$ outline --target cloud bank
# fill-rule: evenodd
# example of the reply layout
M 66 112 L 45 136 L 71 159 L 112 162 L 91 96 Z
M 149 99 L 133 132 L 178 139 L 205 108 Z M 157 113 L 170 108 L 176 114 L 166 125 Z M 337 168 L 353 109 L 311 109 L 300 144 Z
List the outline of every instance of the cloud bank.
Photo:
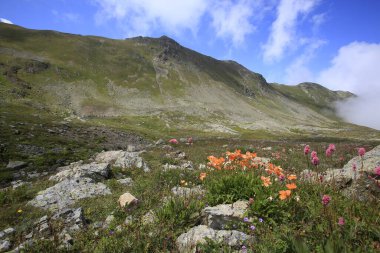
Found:
M 319 75 L 316 81 L 332 89 L 347 90 L 353 92 L 359 96 L 342 103 L 338 104 L 338 113 L 346 120 L 353 123 L 368 126 L 380 130 L 380 108 L 379 104 L 380 92 L 380 73 L 379 69 L 380 57 L 380 43 L 353 42 L 340 48 L 337 54 L 332 60 L 329 68 L 322 71 Z
M 255 27 L 252 21 L 254 17 L 254 12 L 264 5 L 264 1 L 235 0 L 237 1 L 223 0 L 221 1 L 215 0 L 113 0 L 91 0 L 98 8 L 95 18 L 98 25 L 104 24 L 110 21 L 117 21 L 118 25 L 123 28 L 127 36 L 132 36 L 143 35 L 148 36 L 152 34 L 157 27 L 169 33 L 177 34 L 188 31 L 192 32 L 194 36 L 198 33 L 199 29 L 207 27 L 201 22 L 206 22 L 218 38 L 222 38 L 229 41 L 236 47 L 244 43 L 247 36 L 255 31 Z
M 4 18 L 0 18 L 0 22 L 9 24 L 13 24 L 14 23 L 9 20 Z

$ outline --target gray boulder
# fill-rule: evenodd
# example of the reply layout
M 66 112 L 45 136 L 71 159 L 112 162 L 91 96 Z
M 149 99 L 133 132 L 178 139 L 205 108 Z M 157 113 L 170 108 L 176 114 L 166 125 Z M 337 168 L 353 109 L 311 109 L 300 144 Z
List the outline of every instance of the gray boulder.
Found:
M 67 166 L 61 167 L 57 170 L 61 171 L 50 177 L 49 180 L 52 180 L 60 182 L 64 180 L 71 179 L 81 178 L 86 177 L 91 178 L 97 181 L 105 179 L 109 177 L 110 171 L 110 167 L 108 163 L 99 163 L 83 164 L 80 162 L 76 162 L 78 163 L 73 163 Z
M 121 184 L 126 186 L 130 186 L 134 183 L 133 182 L 132 178 L 124 178 L 122 179 L 118 179 L 117 181 Z
M 26 162 L 20 161 L 9 161 L 9 162 L 6 167 L 6 169 L 20 169 L 26 167 L 28 164 Z
M 206 239 L 207 238 L 217 243 L 222 243 L 231 247 L 236 248 L 240 248 L 247 241 L 251 239 L 251 237 L 245 233 L 234 230 L 215 230 L 204 225 L 200 225 L 190 229 L 188 232 L 182 234 L 177 238 L 176 243 L 178 249 L 180 253 L 195 253 L 197 249 L 196 248 L 197 244 L 203 244 L 207 242 Z
M 202 210 L 201 214 L 202 224 L 214 229 L 225 229 L 227 225 L 236 222 L 242 221 L 248 208 L 248 201 L 238 201 L 232 204 L 222 204 L 212 207 L 207 207 Z
M 120 150 L 118 151 L 110 151 L 102 152 L 96 155 L 95 160 L 96 162 L 109 163 L 117 167 L 126 168 L 137 168 L 142 169 L 146 172 L 150 171 L 150 169 L 148 165 L 144 160 L 142 157 L 140 157 L 141 152 L 129 152 Z
M 79 208 L 68 208 L 60 210 L 54 213 L 52 217 L 52 220 L 61 220 L 63 221 L 64 229 L 66 232 L 72 232 L 77 231 L 85 226 L 86 222 L 84 217 L 83 210 L 80 206 Z
M 10 249 L 12 246 L 11 242 L 8 240 L 0 240 L 0 252 L 4 252 L 10 250 Z
M 107 186 L 102 183 L 95 183 L 93 179 L 89 178 L 78 178 L 76 179 L 67 179 L 62 181 L 51 187 L 50 187 L 43 191 L 39 192 L 37 196 L 32 200 L 28 202 L 28 204 L 45 209 L 52 210 L 61 210 L 65 208 L 70 205 L 74 204 L 77 200 L 101 195 L 106 195 L 111 194 L 110 190 Z

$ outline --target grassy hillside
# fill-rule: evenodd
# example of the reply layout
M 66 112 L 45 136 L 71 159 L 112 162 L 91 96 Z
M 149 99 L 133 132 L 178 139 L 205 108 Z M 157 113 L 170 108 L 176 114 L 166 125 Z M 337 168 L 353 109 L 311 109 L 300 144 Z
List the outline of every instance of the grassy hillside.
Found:
M 179 131 L 212 132 L 234 135 L 248 135 L 256 132 L 286 136 L 315 133 L 335 135 L 338 127 L 340 132 L 350 133 L 355 130 L 378 139 L 378 132 L 367 128 L 361 128 L 341 122 L 335 115 L 332 104 L 343 97 L 319 85 L 310 84 L 293 87 L 268 84 L 262 75 L 252 72 L 234 61 L 220 61 L 183 47 L 168 37 L 153 38 L 139 37 L 123 40 L 115 40 L 92 36 L 82 36 L 49 31 L 38 31 L 1 23 L 0 28 L 0 91 L 1 103 L 7 106 L 25 106 L 34 110 L 47 112 L 62 117 L 76 116 L 96 124 L 110 124 L 121 127 L 141 128 L 149 132 L 149 127 L 153 125 L 168 133 Z

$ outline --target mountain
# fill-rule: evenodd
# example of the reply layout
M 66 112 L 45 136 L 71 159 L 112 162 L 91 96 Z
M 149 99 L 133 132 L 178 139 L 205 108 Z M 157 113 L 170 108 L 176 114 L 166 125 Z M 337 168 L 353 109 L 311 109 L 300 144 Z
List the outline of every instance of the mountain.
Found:
M 8 106 L 22 105 L 37 111 L 42 111 L 65 117 L 76 117 L 101 124 L 132 125 L 155 129 L 160 131 L 181 130 L 235 134 L 250 133 L 255 130 L 273 134 L 296 134 L 328 131 L 336 133 L 337 129 L 349 132 L 356 126 L 342 122 L 334 112 L 334 102 L 353 96 L 350 92 L 331 91 L 318 84 L 304 83 L 294 86 L 269 84 L 262 75 L 251 71 L 234 61 L 221 61 L 186 48 L 166 36 L 158 38 L 139 37 L 122 40 L 116 40 L 93 36 L 84 36 L 48 31 L 33 30 L 1 23 L 0 28 L 0 89 L 1 103 Z

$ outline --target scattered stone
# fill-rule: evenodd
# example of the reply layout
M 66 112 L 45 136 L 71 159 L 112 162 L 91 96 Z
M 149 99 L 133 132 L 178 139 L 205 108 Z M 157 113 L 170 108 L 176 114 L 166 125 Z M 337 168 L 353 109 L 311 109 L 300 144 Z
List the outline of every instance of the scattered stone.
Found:
M 125 178 L 117 180 L 120 184 L 122 184 L 126 186 L 130 186 L 134 183 L 133 182 L 132 178 Z
M 10 249 L 12 246 L 12 245 L 9 240 L 0 240 L 0 252 L 4 252 L 10 250 Z
M 26 241 L 27 240 L 32 239 L 34 234 L 33 231 L 31 232 L 25 236 Z
M 8 228 L 2 231 L 7 235 L 10 235 L 16 232 L 16 231 L 13 227 L 9 227 L 11 228 Z
M 52 217 L 53 221 L 54 220 L 62 219 L 64 223 L 65 228 L 64 229 L 65 231 L 70 232 L 78 231 L 79 230 L 85 226 L 86 222 L 84 217 L 83 208 L 79 207 L 80 208 L 67 208 L 59 211 L 55 213 Z
M 23 250 L 26 246 L 30 246 L 29 247 L 33 245 L 34 241 L 31 239 L 29 240 L 27 240 L 22 243 L 10 252 L 14 253 L 23 252 L 24 252 Z
M 197 244 L 207 243 L 206 238 L 207 238 L 217 243 L 223 243 L 229 246 L 237 249 L 241 247 L 245 242 L 252 238 L 245 233 L 234 230 L 228 231 L 230 230 L 215 230 L 204 225 L 200 225 L 190 229 L 189 231 L 179 236 L 176 241 L 176 244 L 180 253 L 190 253 L 190 252 L 194 253 L 198 250 L 196 248 Z
M 246 212 L 248 208 L 248 201 L 238 201 L 232 204 L 222 204 L 212 207 L 207 207 L 203 209 L 201 213 L 202 219 L 202 224 L 206 225 L 214 229 L 225 229 L 226 225 L 231 224 L 229 223 L 235 222 L 242 221 Z
M 75 179 L 67 179 L 62 181 L 51 187 L 50 187 L 43 191 L 39 192 L 37 196 L 32 200 L 28 202 L 28 204 L 45 209 L 52 210 L 61 210 L 65 208 L 70 205 L 74 204 L 77 200 L 101 195 L 106 195 L 111 194 L 110 190 L 107 186 L 102 183 L 96 183 L 90 178 L 79 178 Z
M 40 221 L 35 222 L 35 228 L 37 232 L 40 237 L 47 237 L 51 235 L 50 227 L 49 225 L 49 221 L 47 215 L 45 215 L 38 220 Z
M 120 225 L 118 225 L 115 229 L 117 232 L 121 232 L 123 229 L 124 228 Z
M 91 225 L 92 228 L 97 229 L 102 228 L 103 227 L 103 223 L 99 221 L 95 222 Z
M 128 145 L 127 148 L 127 152 L 136 152 L 137 150 L 136 146 L 132 145 Z
M 130 225 L 132 223 L 133 219 L 134 218 L 130 215 L 128 216 L 127 216 L 124 222 L 124 225 Z
M 145 215 L 144 214 L 141 220 L 143 225 L 146 225 L 154 223 L 154 222 L 156 218 L 156 216 L 153 210 L 149 210 Z
M 109 215 L 107 216 L 105 222 L 104 220 L 103 227 L 104 229 L 108 229 L 109 228 L 111 224 L 115 219 L 114 215 L 110 214 L 112 215 Z
M 174 150 L 174 148 L 172 146 L 168 145 L 163 145 L 162 148 L 163 150 L 170 151 Z
M 206 169 L 206 165 L 204 164 L 199 164 L 198 168 L 200 169 L 198 170 L 205 170 Z
M 264 163 L 268 163 L 272 160 L 270 158 L 262 157 L 256 157 L 252 160 L 256 163 L 262 163 L 266 164 Z
M 20 161 L 9 161 L 9 162 L 6 167 L 6 169 L 21 169 L 27 166 L 28 164 L 26 162 Z
M 22 186 L 26 184 L 27 183 L 21 180 L 15 180 L 17 181 L 12 181 L 11 184 L 13 189 L 15 189 Z
M 162 139 L 160 139 L 156 141 L 155 144 L 156 145 L 160 145 L 164 143 L 164 140 Z
M 61 244 L 61 248 L 70 249 L 74 243 L 74 241 L 71 235 L 67 233 L 62 233 L 60 237 L 62 245 Z
M 264 147 L 266 148 L 262 148 L 262 150 L 267 151 L 271 151 L 272 149 L 272 147 Z
M 195 169 L 193 167 L 193 163 L 190 161 L 186 161 L 181 164 L 179 165 L 174 165 L 166 163 L 167 164 L 163 165 L 163 169 L 164 171 L 173 170 L 191 170 Z
M 182 197 L 187 197 L 199 195 L 204 195 L 205 193 L 205 189 L 204 191 L 200 185 L 199 185 L 192 188 L 182 187 L 176 186 L 178 187 L 173 187 L 171 190 L 174 195 Z
M 138 201 L 139 200 L 132 195 L 128 191 L 120 196 L 118 200 L 119 206 L 123 208 L 132 206 L 137 205 Z
M 82 164 L 82 162 L 76 162 L 78 163 L 73 163 L 67 166 L 62 167 L 58 168 L 59 172 L 57 174 L 50 177 L 49 180 L 52 180 L 60 182 L 64 180 L 70 179 L 81 178 L 88 177 L 86 178 L 91 178 L 97 181 L 108 178 L 110 174 L 110 167 L 108 163 L 100 163 Z
M 2 231 L 0 231 L 0 239 L 2 239 L 5 235 L 6 234 Z

